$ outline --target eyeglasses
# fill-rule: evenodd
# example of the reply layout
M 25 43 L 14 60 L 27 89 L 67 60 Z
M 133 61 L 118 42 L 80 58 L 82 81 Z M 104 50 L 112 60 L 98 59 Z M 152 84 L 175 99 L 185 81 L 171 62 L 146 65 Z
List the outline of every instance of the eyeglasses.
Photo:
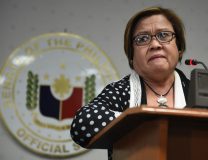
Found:
M 143 33 L 136 35 L 133 39 L 133 40 L 137 46 L 142 46 L 150 44 L 150 41 L 151 43 L 153 37 L 155 37 L 156 38 L 158 42 L 163 43 L 167 43 L 173 40 L 174 37 L 175 39 L 175 33 L 170 31 L 161 31 L 154 35 L 146 34 L 148 33 Z

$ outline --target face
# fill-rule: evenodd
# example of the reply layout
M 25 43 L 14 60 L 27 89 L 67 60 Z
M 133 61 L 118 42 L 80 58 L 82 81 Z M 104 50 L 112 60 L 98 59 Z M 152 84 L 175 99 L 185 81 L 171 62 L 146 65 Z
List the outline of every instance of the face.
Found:
M 141 46 L 137 46 L 135 42 L 133 45 L 134 51 L 133 62 L 133 66 L 135 71 L 144 78 L 153 76 L 158 75 L 163 73 L 167 75 L 168 74 L 173 73 L 174 70 L 178 62 L 179 56 L 179 52 L 176 44 L 176 40 L 174 37 L 172 41 L 171 41 L 167 43 L 160 43 L 154 36 L 151 41 L 148 45 Z M 162 31 L 169 31 L 174 32 L 174 30 L 171 24 L 164 15 L 154 15 L 149 17 L 145 18 L 138 23 L 136 27 L 133 35 L 134 37 L 139 34 L 143 33 L 147 33 L 151 35 L 154 35 Z

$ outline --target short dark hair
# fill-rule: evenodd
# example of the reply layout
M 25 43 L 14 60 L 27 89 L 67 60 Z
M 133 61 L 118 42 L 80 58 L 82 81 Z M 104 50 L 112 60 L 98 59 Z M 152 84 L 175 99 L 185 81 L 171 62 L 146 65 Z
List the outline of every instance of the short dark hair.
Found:
M 182 21 L 176 13 L 170 9 L 159 7 L 151 7 L 143 10 L 134 15 L 128 22 L 125 30 L 124 39 L 124 49 L 126 56 L 127 56 L 130 68 L 134 69 L 133 68 L 133 64 L 132 63 L 134 51 L 133 50 L 133 36 L 135 29 L 136 25 L 144 18 L 151 17 L 149 16 L 156 15 L 162 15 L 166 17 L 169 20 L 173 27 L 176 37 L 176 44 L 178 49 L 181 53 L 185 52 L 186 47 L 185 34 L 185 29 L 184 25 Z M 182 54 L 179 59 L 180 62 L 182 58 Z

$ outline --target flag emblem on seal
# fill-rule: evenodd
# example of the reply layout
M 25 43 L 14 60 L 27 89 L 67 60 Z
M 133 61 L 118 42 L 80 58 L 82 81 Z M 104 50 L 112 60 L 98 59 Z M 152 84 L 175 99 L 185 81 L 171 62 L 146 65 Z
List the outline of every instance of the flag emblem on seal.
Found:
M 39 85 L 38 82 L 38 77 L 37 73 L 36 75 L 31 71 L 28 72 L 27 87 L 27 92 L 26 105 L 29 110 L 35 109 L 37 106 L 37 100 L 39 103 L 39 107 L 40 113 L 44 116 L 54 118 L 58 120 L 61 120 L 74 117 L 76 112 L 83 104 L 82 102 L 83 98 L 83 88 L 79 87 L 74 87 L 72 88 L 68 79 L 66 79 L 64 75 L 61 75 L 60 78 L 55 80 L 53 87 L 57 93 L 59 93 L 61 97 L 63 97 L 65 92 L 69 92 L 69 90 L 72 90 L 70 96 L 68 97 L 64 100 L 60 100 L 54 96 L 52 92 L 51 91 L 51 86 L 49 85 Z M 86 78 L 85 83 L 86 87 L 85 88 L 85 94 L 86 92 L 85 99 L 85 104 L 87 104 L 95 95 L 95 75 Z M 39 96 L 38 93 L 38 88 L 39 90 Z M 39 99 L 36 98 L 39 97 Z

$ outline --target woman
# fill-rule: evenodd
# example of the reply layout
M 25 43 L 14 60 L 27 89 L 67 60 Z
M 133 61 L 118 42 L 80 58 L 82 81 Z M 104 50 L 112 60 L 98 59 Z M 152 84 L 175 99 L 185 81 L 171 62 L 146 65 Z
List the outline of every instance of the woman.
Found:
M 149 106 L 159 107 L 182 108 L 186 107 L 186 99 L 188 91 L 188 87 L 189 81 L 182 72 L 176 68 L 177 63 L 181 61 L 186 45 L 184 35 L 184 27 L 182 22 L 178 16 L 171 10 L 160 7 L 150 7 L 138 13 L 130 19 L 125 30 L 124 43 L 124 47 L 126 55 L 127 56 L 132 73 L 118 81 L 107 85 L 103 91 L 87 105 L 82 107 L 77 113 L 73 121 L 71 131 L 71 135 L 74 141 L 80 145 L 85 147 L 91 139 L 94 136 L 102 129 L 129 107 L 137 107 L 142 104 L 146 104 Z

